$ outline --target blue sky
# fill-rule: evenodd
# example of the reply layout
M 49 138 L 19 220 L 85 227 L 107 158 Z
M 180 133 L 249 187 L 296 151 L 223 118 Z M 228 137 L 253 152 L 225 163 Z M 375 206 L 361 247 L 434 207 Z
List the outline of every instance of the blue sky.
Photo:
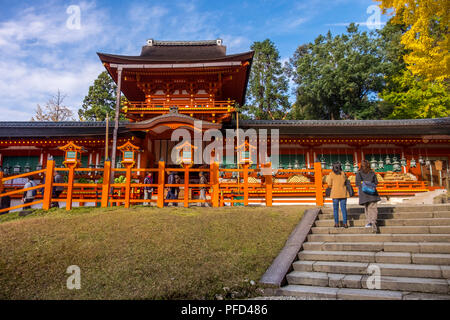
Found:
M 43 105 L 59 89 L 67 95 L 66 104 L 76 113 L 94 80 L 103 69 L 96 52 L 101 52 L 130 55 L 139 55 L 141 48 L 149 38 L 160 40 L 188 40 L 223 39 L 229 54 L 248 51 L 253 42 L 270 38 L 277 46 L 283 61 L 287 60 L 299 45 L 312 41 L 320 34 L 325 34 L 329 29 L 334 34 L 342 33 L 349 22 L 358 22 L 362 31 L 369 31 L 368 19 L 375 16 L 370 9 L 376 2 L 369 0 L 313 0 L 211 1 L 201 0 L 187 1 L 113 1 L 109 0 L 85 1 L 20 1 L 0 0 L 0 116 L 0 121 L 29 120 L 34 114 L 37 104 Z M 387 20 L 387 16 L 381 16 L 382 23 Z

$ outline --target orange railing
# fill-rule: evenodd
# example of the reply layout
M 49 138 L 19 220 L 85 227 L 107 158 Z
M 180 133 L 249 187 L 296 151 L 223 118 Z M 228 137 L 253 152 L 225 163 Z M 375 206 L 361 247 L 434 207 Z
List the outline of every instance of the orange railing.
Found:
M 180 113 L 186 112 L 187 113 L 192 113 L 208 111 L 219 111 L 230 112 L 234 111 L 234 101 L 231 100 L 227 101 L 209 101 L 209 99 L 205 99 L 205 101 L 197 100 L 189 101 L 191 100 L 181 101 L 163 101 L 143 102 L 129 101 L 125 107 L 127 112 L 142 112 L 149 113 L 147 112 L 160 113 L 170 110 L 170 107 L 177 107 Z
M 12 210 L 40 204 L 44 210 L 48 210 L 53 204 L 62 202 L 66 204 L 66 209 L 70 211 L 73 203 L 77 203 L 81 206 L 87 203 L 94 203 L 99 206 L 122 205 L 127 208 L 136 204 L 155 203 L 159 207 L 172 203 L 183 204 L 184 208 L 195 203 L 207 203 L 215 207 L 240 204 L 246 205 L 258 203 L 268 206 L 278 203 L 298 203 L 313 202 L 319 206 L 330 200 L 324 200 L 324 193 L 327 186 L 323 181 L 323 175 L 330 170 L 322 170 L 320 163 L 315 163 L 312 169 L 279 169 L 274 177 L 270 165 L 264 173 L 261 168 L 253 169 L 244 164 L 241 168 L 228 169 L 220 168 L 217 163 L 213 163 L 207 168 L 167 168 L 164 162 L 159 162 L 158 168 L 123 168 L 111 169 L 111 163 L 106 161 L 103 168 L 55 168 L 54 160 L 48 160 L 46 168 L 42 170 L 6 177 L 0 171 L 0 197 L 20 198 L 22 193 L 28 190 L 42 190 L 41 194 L 37 195 L 32 203 L 22 204 L 0 209 L 0 214 Z M 380 183 L 377 189 L 381 195 L 409 195 L 430 190 L 424 181 L 386 181 Z M 34 187 L 25 189 L 21 186 L 8 185 L 4 183 L 13 179 L 30 177 L 39 176 L 43 182 Z M 165 183 L 170 172 L 176 172 L 185 178 L 179 183 L 175 184 Z M 210 179 L 208 184 L 198 184 L 192 177 L 197 175 L 202 170 Z M 173 187 L 180 189 L 180 197 L 176 199 L 166 199 L 167 189 Z M 294 175 L 306 177 L 310 182 L 289 182 L 280 178 L 292 177 Z M 153 184 L 144 184 L 140 182 L 146 172 L 152 172 L 154 180 Z M 63 173 L 67 178 L 65 183 L 53 183 L 55 172 Z M 153 188 L 152 197 L 148 199 L 142 199 L 143 191 L 145 187 Z M 201 187 L 207 189 L 207 200 L 201 200 L 195 195 L 199 193 Z M 91 183 L 74 182 L 81 176 L 90 178 Z M 59 187 L 64 189 L 60 196 L 56 199 L 54 189 Z M 123 175 L 126 180 L 112 181 L 111 175 L 116 176 Z M 358 190 L 354 187 L 356 195 Z

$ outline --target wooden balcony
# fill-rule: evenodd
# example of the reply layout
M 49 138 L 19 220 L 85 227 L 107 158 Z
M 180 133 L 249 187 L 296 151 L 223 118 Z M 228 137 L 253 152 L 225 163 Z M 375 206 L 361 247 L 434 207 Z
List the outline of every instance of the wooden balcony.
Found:
M 176 110 L 176 112 L 200 119 L 216 123 L 219 123 L 230 119 L 232 114 L 236 111 L 235 107 L 235 103 L 233 100 L 223 101 L 175 101 L 140 102 L 130 101 L 126 103 L 122 110 L 130 120 L 137 121 L 143 120 L 171 112 L 171 110 Z

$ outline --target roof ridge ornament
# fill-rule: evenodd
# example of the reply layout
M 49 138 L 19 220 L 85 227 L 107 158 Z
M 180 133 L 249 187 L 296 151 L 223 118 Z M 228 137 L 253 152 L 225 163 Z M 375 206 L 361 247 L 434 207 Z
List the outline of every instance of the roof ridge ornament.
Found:
M 223 40 L 219 38 L 217 39 L 213 40 L 209 40 L 187 41 L 165 41 L 152 39 L 148 39 L 147 42 L 147 46 L 222 46 L 223 44 Z

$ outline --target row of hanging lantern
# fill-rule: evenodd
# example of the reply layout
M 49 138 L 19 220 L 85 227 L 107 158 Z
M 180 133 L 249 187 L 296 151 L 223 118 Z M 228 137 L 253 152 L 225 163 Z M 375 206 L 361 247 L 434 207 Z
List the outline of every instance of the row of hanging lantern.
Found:
M 356 173 L 358 170 L 358 166 L 356 162 L 354 162 L 352 166 L 351 162 L 347 159 L 346 160 L 343 166 L 343 170 L 348 172 L 352 171 Z M 321 165 L 322 169 L 332 169 L 332 165 L 331 156 L 330 154 L 330 163 L 327 165 L 326 159 L 325 159 L 323 154 L 322 153 L 320 160 Z M 347 157 L 347 153 L 346 156 Z
M 14 174 L 27 173 L 33 171 L 30 169 L 32 169 L 29 163 L 26 163 L 23 167 L 19 164 L 18 163 L 12 167 L 7 163 L 4 168 L 0 168 L 4 173 L 6 175 Z M 41 164 L 37 164 L 35 170 L 37 171 L 42 169 L 42 165 Z
M 17 163 L 11 167 L 9 163 L 5 163 L 7 164 L 2 168 L 0 165 L 0 170 L 2 170 L 5 175 L 19 174 L 23 173 L 27 173 L 31 172 L 33 168 L 32 168 L 28 162 L 22 167 L 19 163 Z M 104 167 L 104 162 L 103 160 L 98 164 L 97 165 L 93 164 L 89 165 L 90 168 L 99 168 L 99 169 Z M 42 164 L 38 163 L 35 168 L 36 171 L 40 171 L 43 167 Z M 59 164 L 61 165 L 56 165 L 57 168 L 65 168 L 64 164 Z M 120 168 L 121 167 L 120 160 L 118 162 L 118 168 Z M 83 174 L 88 172 L 80 172 L 80 174 Z
M 407 160 L 403 153 L 400 159 L 395 154 L 391 157 L 387 152 L 385 160 L 382 160 L 381 151 L 378 161 L 373 153 L 370 162 L 369 160 L 370 165 L 373 170 L 384 169 L 386 165 L 392 165 L 392 170 L 396 172 L 401 171 L 402 167 L 407 166 Z M 348 172 L 352 171 L 356 173 L 358 170 L 358 166 L 355 161 L 352 165 L 348 158 L 343 166 L 343 170 Z M 332 169 L 331 153 L 330 156 L 330 162 L 328 165 L 325 158 L 323 152 L 320 159 L 322 169 Z M 425 165 L 429 166 L 431 162 L 428 160 L 424 160 L 420 154 L 418 161 L 421 165 Z M 410 162 L 410 167 L 415 168 L 418 164 L 413 155 Z

